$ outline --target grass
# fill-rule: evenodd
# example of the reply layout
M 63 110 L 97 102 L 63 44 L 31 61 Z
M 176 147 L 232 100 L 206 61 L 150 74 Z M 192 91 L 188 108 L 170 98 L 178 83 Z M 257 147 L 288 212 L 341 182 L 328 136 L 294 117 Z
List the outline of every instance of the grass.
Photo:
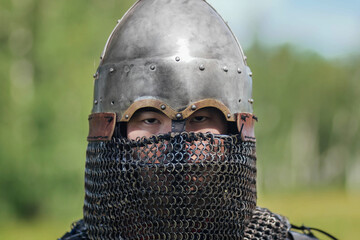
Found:
M 360 209 L 359 205 L 360 201 L 360 193 L 346 193 L 342 191 L 328 191 L 324 192 L 314 191 L 312 192 L 300 193 L 292 194 L 288 193 L 268 194 L 259 195 L 258 206 L 265 206 L 275 212 L 286 216 L 292 224 L 299 225 L 305 224 L 305 226 L 318 228 L 330 233 L 340 239 L 354 239 L 360 236 Z M 328 239 L 319 234 L 315 234 L 321 239 Z
M 0 239 L 13 240 L 20 240 L 24 239 L 29 240 L 39 240 L 52 239 L 56 239 L 62 236 L 65 232 L 70 230 L 71 222 L 68 222 L 56 220 L 52 220 L 40 219 L 42 220 L 37 220 L 29 222 L 21 221 L 16 222 L 2 223 L 0 229 Z
M 305 224 L 306 226 L 317 227 L 330 233 L 343 240 L 350 239 L 354 239 L 360 235 L 360 193 L 354 194 L 345 193 L 342 191 L 312 191 L 314 192 L 298 193 L 259 194 L 258 206 L 268 207 L 271 211 L 287 216 L 293 224 L 300 225 Z M 32 221 L 20 221 L 2 222 L 0 228 L 0 239 L 13 240 L 25 239 L 29 240 L 56 239 L 70 229 L 72 216 L 66 219 L 40 219 Z M 320 234 L 316 235 L 321 239 L 327 239 Z

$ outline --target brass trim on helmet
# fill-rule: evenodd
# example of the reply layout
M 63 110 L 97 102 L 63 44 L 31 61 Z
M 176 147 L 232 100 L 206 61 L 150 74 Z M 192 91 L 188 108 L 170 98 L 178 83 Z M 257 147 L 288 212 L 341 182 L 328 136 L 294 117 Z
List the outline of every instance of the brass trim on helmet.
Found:
M 154 99 L 143 99 L 137 101 L 130 105 L 130 107 L 126 110 L 122 116 L 117 116 L 119 121 L 124 122 L 128 122 L 137 110 L 144 108 L 153 108 L 158 110 L 163 113 L 171 119 L 176 120 L 185 119 L 198 110 L 203 108 L 212 107 L 216 108 L 221 111 L 224 115 L 225 119 L 232 122 L 236 121 L 236 115 L 231 113 L 229 109 L 224 104 L 219 101 L 215 99 L 205 99 L 189 104 L 188 107 L 181 111 L 177 111 L 172 108 L 160 100 Z

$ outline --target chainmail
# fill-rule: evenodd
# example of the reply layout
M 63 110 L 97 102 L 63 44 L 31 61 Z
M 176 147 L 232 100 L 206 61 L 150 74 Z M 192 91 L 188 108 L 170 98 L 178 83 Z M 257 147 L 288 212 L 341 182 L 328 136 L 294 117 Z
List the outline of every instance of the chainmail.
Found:
M 253 215 L 250 222 L 247 226 L 245 231 L 244 240 L 280 240 L 287 239 L 288 235 L 288 231 L 290 230 L 291 226 L 289 222 L 286 218 L 279 215 L 275 214 L 264 208 L 256 207 L 257 208 L 253 211 Z
M 286 218 L 279 215 L 271 212 L 265 208 L 256 207 L 256 208 L 253 212 L 252 218 L 245 228 L 244 236 L 243 240 L 278 240 L 293 239 L 289 237 L 289 232 L 291 226 L 289 222 Z M 88 234 L 85 226 L 83 220 L 81 220 L 73 224 L 71 232 L 67 233 L 61 238 L 58 240 L 88 240 Z M 318 239 L 311 235 L 302 235 L 301 233 L 302 239 Z
M 161 135 L 133 140 L 122 138 L 115 138 L 108 142 L 92 142 L 88 143 L 85 176 L 84 222 L 90 239 L 241 239 L 246 226 L 249 222 L 256 205 L 256 165 L 255 144 L 251 142 L 243 142 L 238 134 L 233 136 L 196 133 L 178 133 Z

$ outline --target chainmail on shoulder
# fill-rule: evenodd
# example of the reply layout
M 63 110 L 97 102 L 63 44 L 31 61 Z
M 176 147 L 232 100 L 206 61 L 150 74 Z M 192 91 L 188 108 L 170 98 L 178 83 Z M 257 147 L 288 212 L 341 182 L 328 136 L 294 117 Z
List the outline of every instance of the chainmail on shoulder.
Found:
M 288 233 L 291 225 L 286 218 L 279 215 L 275 214 L 264 208 L 256 207 L 253 213 L 253 216 L 250 222 L 247 226 L 245 230 L 244 236 L 244 240 L 255 240 L 259 239 L 264 240 L 288 239 Z M 72 224 L 72 229 L 61 238 L 58 240 L 88 240 L 87 231 L 83 219 Z M 300 236 L 305 236 L 304 234 Z
M 297 227 L 289 224 L 288 220 L 286 218 L 276 214 L 272 213 L 268 210 L 263 208 L 257 207 L 255 211 L 252 219 L 248 226 L 246 227 L 244 239 L 246 240 L 267 239 L 306 240 L 317 240 L 317 239 L 311 230 L 317 231 L 323 234 L 332 239 L 336 240 L 337 238 L 321 230 L 313 228 L 305 227 L 306 226 Z M 62 237 L 57 240 L 89 240 L 86 227 L 83 220 L 80 220 L 72 224 L 71 231 L 67 233 Z M 296 232 L 289 230 L 290 226 L 295 228 L 297 230 L 302 230 L 302 233 Z M 264 221 L 269 223 L 270 222 L 272 223 L 271 226 L 264 227 Z M 272 218 L 275 217 L 275 220 Z
M 256 208 L 253 212 L 252 218 L 246 228 L 244 236 L 244 240 L 283 240 L 287 239 L 289 230 L 290 230 L 291 226 L 288 220 L 284 217 L 274 213 L 265 208 L 256 207 Z

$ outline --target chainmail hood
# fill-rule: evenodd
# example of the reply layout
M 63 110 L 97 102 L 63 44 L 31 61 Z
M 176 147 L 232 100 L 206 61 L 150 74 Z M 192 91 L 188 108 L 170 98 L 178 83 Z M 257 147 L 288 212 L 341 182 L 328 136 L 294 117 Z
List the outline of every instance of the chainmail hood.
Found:
M 85 182 L 86 194 L 84 208 L 84 221 L 90 239 L 242 239 L 245 227 L 249 222 L 256 204 L 256 166 L 255 143 L 242 141 L 239 135 L 232 136 L 195 133 L 179 133 L 177 134 L 168 134 L 139 139 L 135 141 L 124 138 L 115 138 L 108 142 L 90 142 L 87 151 Z

